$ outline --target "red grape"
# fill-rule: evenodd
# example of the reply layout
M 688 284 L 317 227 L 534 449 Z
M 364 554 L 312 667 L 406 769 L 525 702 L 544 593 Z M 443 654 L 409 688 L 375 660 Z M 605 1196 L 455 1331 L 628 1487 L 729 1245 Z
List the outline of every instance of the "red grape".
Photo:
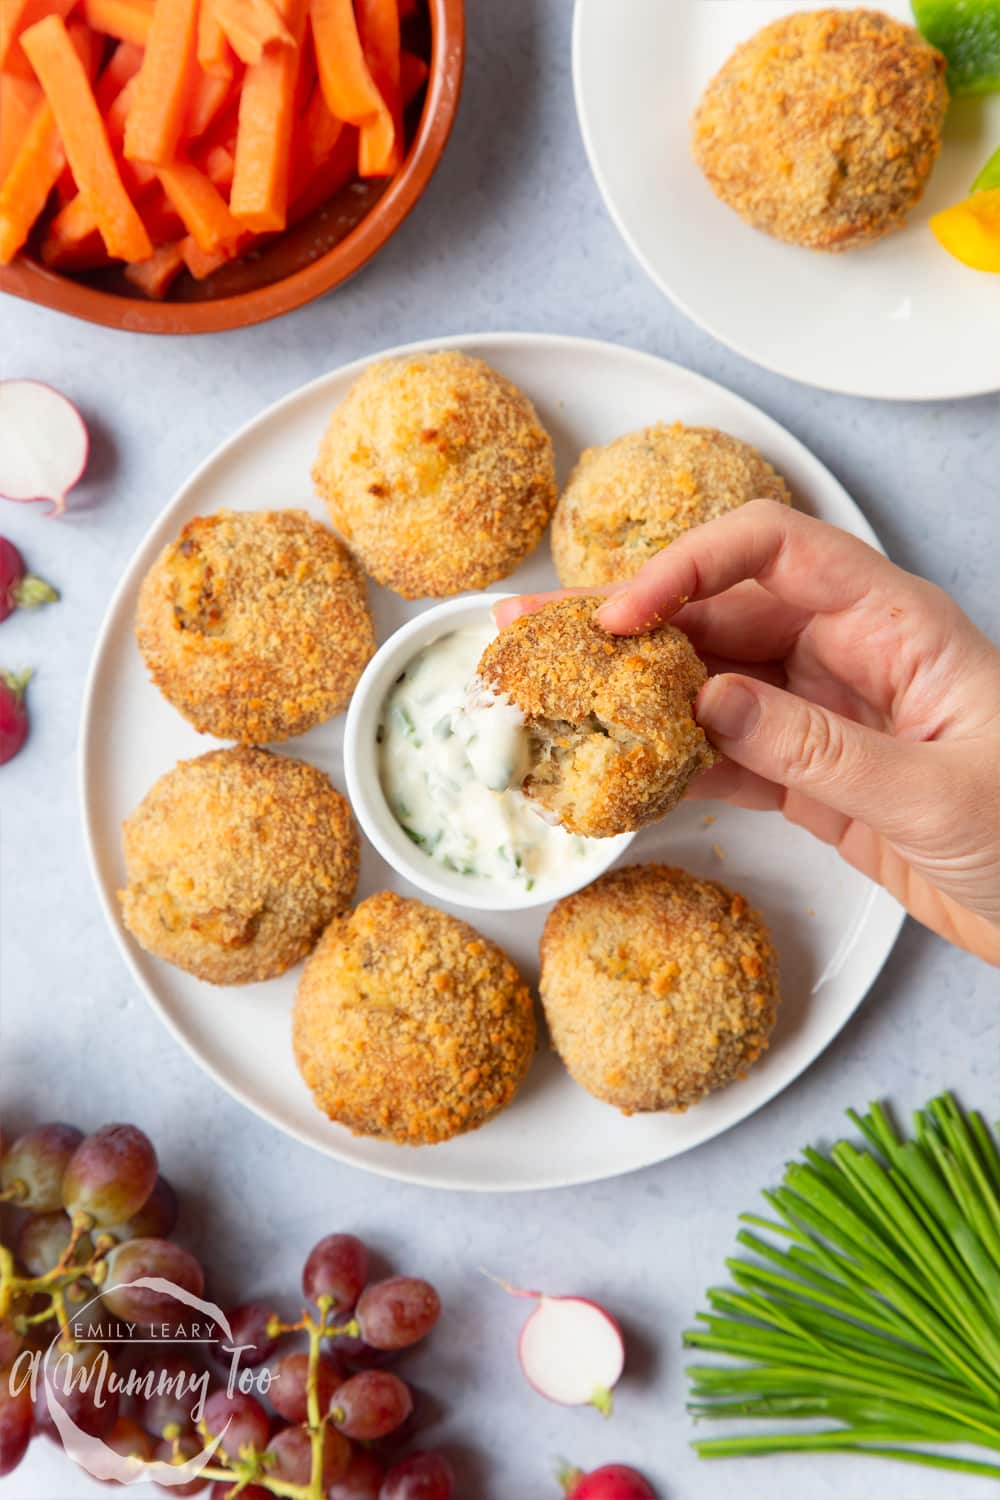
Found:
M 454 1486 L 454 1477 L 450 1466 L 440 1453 L 421 1452 L 410 1455 L 394 1466 L 386 1476 L 379 1494 L 379 1500 L 450 1500 Z
M 400 1350 L 390 1350 L 374 1349 L 361 1338 L 351 1335 L 343 1334 L 328 1342 L 329 1346 L 347 1368 L 353 1371 L 371 1368 L 381 1368 L 399 1358 Z
M 305 1263 L 302 1279 L 303 1295 L 316 1306 L 321 1296 L 330 1296 L 338 1314 L 345 1314 L 353 1308 L 364 1287 L 368 1274 L 368 1253 L 362 1242 L 351 1234 L 330 1234 L 319 1241 L 311 1251 Z
M 208 1431 L 214 1436 L 222 1434 L 220 1447 L 231 1458 L 239 1458 L 241 1448 L 250 1447 L 262 1453 L 267 1447 L 270 1425 L 266 1412 L 255 1398 L 237 1391 L 230 1395 L 226 1389 L 219 1389 L 210 1396 L 205 1404 L 204 1419 Z
M 127 1241 L 113 1249 L 107 1256 L 107 1278 L 100 1295 L 105 1306 L 115 1317 L 147 1327 L 162 1323 L 175 1326 L 185 1320 L 189 1310 L 182 1301 L 169 1293 L 130 1285 L 139 1278 L 158 1277 L 196 1296 L 201 1296 L 204 1289 L 204 1275 L 199 1264 L 190 1253 L 172 1241 L 154 1238 L 140 1238 Z
M 150 1437 L 135 1420 L 127 1416 L 119 1416 L 111 1432 L 103 1441 L 112 1449 L 123 1457 L 134 1456 L 144 1461 L 148 1461 L 152 1457 L 153 1445 Z
M 267 1447 L 274 1460 L 274 1472 L 276 1476 L 291 1483 L 308 1485 L 311 1473 L 312 1459 L 310 1434 L 305 1426 L 295 1425 L 282 1428 L 271 1439 Z M 351 1448 L 346 1438 L 328 1426 L 324 1432 L 322 1479 L 324 1489 L 343 1474 L 350 1460 Z
M 157 1178 L 157 1158 L 152 1144 L 139 1128 L 126 1124 L 112 1124 L 104 1127 L 81 1141 L 70 1158 L 62 1182 L 62 1204 L 70 1214 L 85 1213 L 100 1227 L 109 1227 L 126 1222 L 141 1209 L 153 1191 Z
M 6 1476 L 19 1464 L 30 1442 L 33 1423 L 32 1399 L 29 1380 L 25 1380 L 23 1387 L 15 1394 L 12 1384 L 12 1371 L 8 1368 L 0 1369 L 0 1477 Z
M 239 1354 L 237 1368 L 254 1368 L 266 1361 L 274 1353 L 278 1340 L 265 1332 L 274 1310 L 261 1302 L 247 1302 L 228 1311 L 227 1316 L 232 1336 L 228 1339 L 220 1327 L 217 1331 L 217 1342 L 210 1347 L 211 1358 L 224 1369 L 229 1370 L 237 1350 Z
M 58 1264 L 72 1237 L 72 1227 L 70 1219 L 62 1210 L 33 1216 L 24 1222 L 18 1234 L 17 1245 L 18 1258 L 30 1276 L 44 1276 Z M 94 1251 L 89 1236 L 84 1235 L 78 1242 L 73 1259 L 74 1264 L 85 1264 Z
M 327 1500 L 377 1500 L 385 1473 L 384 1467 L 373 1454 L 362 1448 L 354 1448 L 347 1469 L 341 1478 L 330 1485 L 327 1491 Z
M 123 1224 L 113 1226 L 108 1230 L 120 1241 L 136 1238 L 166 1238 L 171 1235 L 176 1225 L 179 1213 L 179 1205 L 176 1193 L 166 1178 L 159 1174 L 149 1196 L 143 1205 Z
M 232 1496 L 237 1500 L 274 1500 L 272 1492 L 260 1485 L 254 1484 L 237 1488 L 238 1481 L 235 1477 L 232 1481 L 224 1480 L 216 1480 L 213 1484 L 207 1500 L 229 1500 Z
M 156 1481 L 158 1487 L 175 1497 L 188 1497 L 201 1492 L 208 1484 L 209 1480 L 198 1477 L 183 1484 L 163 1485 Z M 201 1442 L 189 1434 L 183 1434 L 177 1441 L 177 1447 L 181 1459 L 186 1462 L 203 1451 Z M 155 1460 L 166 1463 L 174 1462 L 174 1445 L 172 1441 L 163 1440 L 156 1445 L 153 1454 Z
M 0 1187 L 5 1191 L 16 1188 L 15 1202 L 20 1206 L 39 1213 L 55 1211 L 62 1206 L 61 1187 L 66 1167 L 83 1137 L 82 1132 L 71 1126 L 60 1122 L 52 1122 L 35 1128 L 13 1142 L 0 1165 Z
M 332 1421 L 345 1435 L 355 1440 L 370 1441 L 386 1436 L 403 1423 L 412 1411 L 412 1399 L 408 1386 L 390 1371 L 368 1370 L 353 1376 L 338 1388 L 330 1406 Z
M 377 1349 L 396 1349 L 409 1346 L 426 1336 L 437 1322 L 441 1308 L 440 1300 L 434 1288 L 427 1281 L 410 1277 L 395 1277 L 374 1283 L 366 1287 L 357 1304 L 356 1315 L 363 1341 Z
M 5 1318 L 0 1321 L 0 1369 L 4 1369 L 12 1364 L 23 1343 L 23 1336 L 17 1332 L 11 1319 Z
M 176 1424 L 182 1431 L 192 1426 L 193 1414 L 200 1405 L 208 1378 L 206 1372 L 198 1369 L 194 1362 L 178 1350 L 165 1349 L 153 1365 L 141 1372 L 136 1398 L 136 1415 L 144 1429 L 159 1438 L 167 1426 Z
M 276 1411 L 290 1423 L 302 1423 L 308 1420 L 306 1388 L 307 1384 L 308 1356 L 301 1351 L 283 1356 L 272 1369 L 272 1381 L 267 1394 Z M 317 1387 L 320 1413 L 325 1413 L 334 1394 L 343 1383 L 343 1377 L 338 1366 L 327 1357 L 321 1356 L 317 1369 Z
M 111 1432 L 119 1414 L 119 1393 L 109 1389 L 111 1362 L 106 1350 L 97 1343 L 81 1343 L 71 1350 L 60 1350 L 54 1347 L 47 1353 L 42 1368 L 44 1377 L 38 1382 L 35 1409 L 37 1426 L 59 1441 L 59 1436 L 49 1409 L 50 1405 L 57 1404 L 83 1432 L 92 1437 L 104 1439 Z

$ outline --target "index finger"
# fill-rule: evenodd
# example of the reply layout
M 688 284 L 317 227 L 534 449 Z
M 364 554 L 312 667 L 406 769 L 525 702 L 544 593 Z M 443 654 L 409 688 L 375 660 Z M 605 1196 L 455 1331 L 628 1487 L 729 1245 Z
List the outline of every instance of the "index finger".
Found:
M 536 612 L 549 603 L 565 598 L 583 595 L 593 596 L 612 592 L 609 588 L 596 586 L 588 588 L 584 587 L 561 589 L 543 593 L 513 596 L 502 601 L 495 606 L 493 612 L 499 630 L 504 629 L 520 616 Z
M 657 627 L 689 602 L 710 598 L 752 578 L 784 603 L 816 614 L 846 610 L 891 578 L 896 594 L 908 576 L 888 562 L 879 552 L 849 533 L 771 500 L 753 500 L 728 514 L 690 530 L 646 563 L 627 587 L 614 595 L 598 612 L 598 624 L 615 634 L 637 634 Z

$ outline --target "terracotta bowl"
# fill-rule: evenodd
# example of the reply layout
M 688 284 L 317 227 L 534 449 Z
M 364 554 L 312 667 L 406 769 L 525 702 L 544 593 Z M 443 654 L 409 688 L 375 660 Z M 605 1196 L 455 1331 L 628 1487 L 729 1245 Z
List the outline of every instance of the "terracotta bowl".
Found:
M 118 271 L 72 276 L 49 271 L 29 249 L 0 271 L 0 290 L 88 321 L 132 332 L 171 334 L 214 332 L 260 323 L 305 304 L 341 284 L 367 262 L 393 234 L 423 192 L 444 150 L 458 105 L 464 62 L 464 0 L 425 0 L 429 25 L 415 43 L 431 65 L 425 91 L 407 113 L 409 146 L 402 168 L 388 182 L 354 182 L 311 216 L 201 283 L 184 274 L 174 285 L 167 300 L 153 303 L 135 292 Z

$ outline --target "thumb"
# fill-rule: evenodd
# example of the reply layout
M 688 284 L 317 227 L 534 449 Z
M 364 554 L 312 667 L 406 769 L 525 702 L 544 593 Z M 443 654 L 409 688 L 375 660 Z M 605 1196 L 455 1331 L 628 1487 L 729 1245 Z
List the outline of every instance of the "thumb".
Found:
M 932 757 L 926 757 L 926 747 L 876 731 L 765 682 L 733 673 L 711 677 L 696 701 L 695 716 L 714 744 L 731 760 L 774 783 L 800 791 L 892 838 L 913 830 L 913 806 L 907 788 L 923 803 L 932 792 L 927 779 L 938 780 Z

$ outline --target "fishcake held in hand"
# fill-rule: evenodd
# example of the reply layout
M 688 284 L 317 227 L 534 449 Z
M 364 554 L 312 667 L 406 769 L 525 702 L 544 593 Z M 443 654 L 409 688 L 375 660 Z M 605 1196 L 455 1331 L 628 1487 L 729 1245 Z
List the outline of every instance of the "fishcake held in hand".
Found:
M 504 694 L 524 715 L 529 742 L 529 765 L 521 790 L 568 831 L 585 836 L 609 837 L 639 828 L 664 816 L 677 804 L 693 777 L 716 762 L 717 756 L 692 714 L 692 705 L 708 674 L 682 631 L 667 626 L 644 635 L 617 638 L 600 629 L 593 616 L 603 600 L 595 595 L 557 600 L 517 619 L 497 636 L 480 658 L 478 677 L 486 689 Z

